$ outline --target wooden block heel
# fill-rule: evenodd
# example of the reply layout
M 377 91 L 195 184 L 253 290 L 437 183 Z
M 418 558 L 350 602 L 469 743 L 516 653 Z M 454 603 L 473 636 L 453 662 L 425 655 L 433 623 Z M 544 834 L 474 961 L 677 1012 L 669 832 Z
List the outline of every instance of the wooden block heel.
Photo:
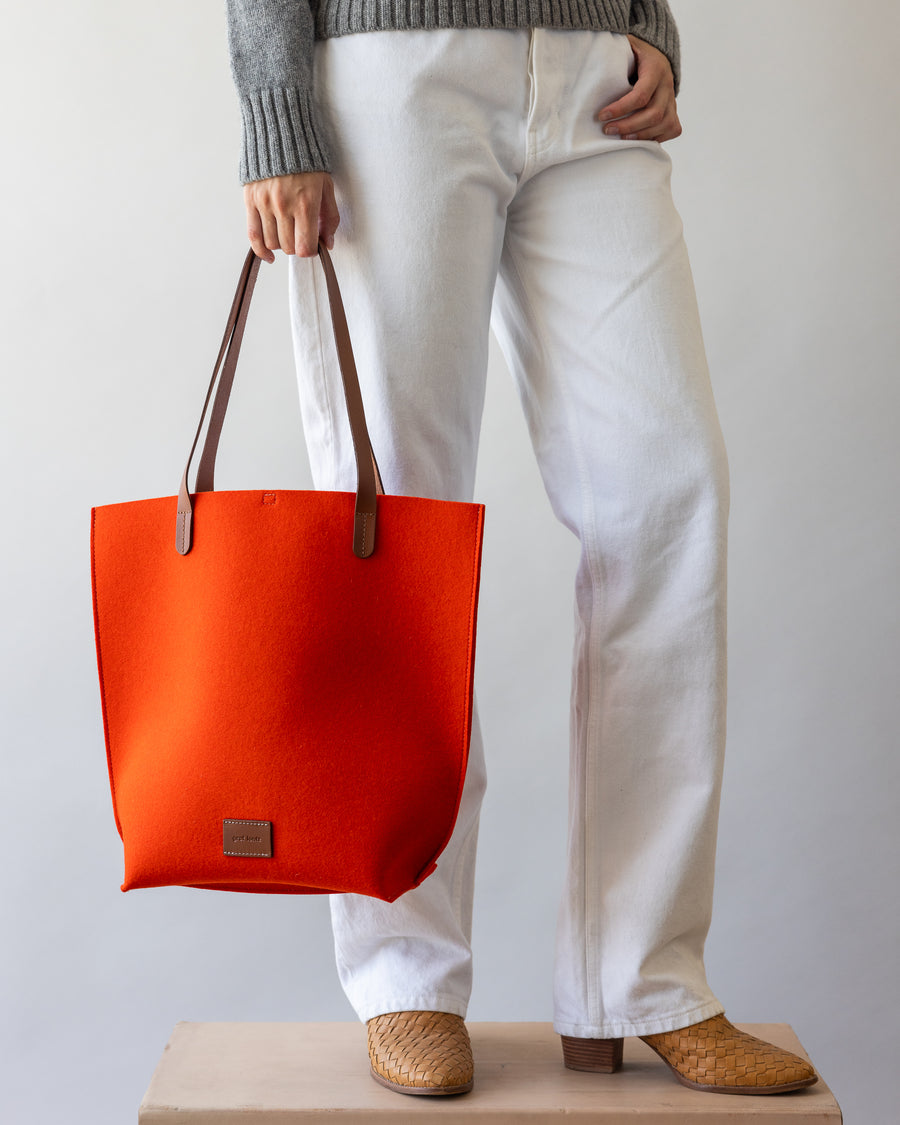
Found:
M 596 1039 L 561 1036 L 565 1067 L 573 1070 L 603 1073 L 614 1073 L 622 1067 L 624 1038 Z

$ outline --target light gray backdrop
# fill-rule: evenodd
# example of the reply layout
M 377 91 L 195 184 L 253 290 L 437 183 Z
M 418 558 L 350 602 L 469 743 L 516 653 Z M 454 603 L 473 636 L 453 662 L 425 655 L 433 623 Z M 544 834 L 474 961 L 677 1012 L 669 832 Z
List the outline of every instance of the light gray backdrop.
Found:
M 227 63 L 222 0 L 50 2 L 6 11 L 0 76 L 4 89 L 3 441 L 5 496 L 3 623 L 3 1032 L 0 1113 L 13 1125 L 129 1122 L 175 1020 L 351 1020 L 333 970 L 326 899 L 234 896 L 176 889 L 120 894 L 121 850 L 110 807 L 93 648 L 88 556 L 90 505 L 174 492 L 246 244 L 238 165 L 238 112 Z M 753 5 L 674 0 L 684 45 L 683 137 L 670 145 L 732 472 L 730 603 L 730 740 L 722 810 L 715 917 L 707 948 L 710 981 L 735 1021 L 790 1021 L 856 1125 L 884 1125 L 896 1119 L 894 1017 L 897 1006 L 898 329 L 898 7 L 887 0 L 757 0 Z M 502 359 L 494 349 L 477 496 L 489 506 L 477 673 L 490 766 L 477 887 L 473 1019 L 550 1020 L 550 961 L 564 846 L 567 711 L 575 541 L 552 521 Z M 223 487 L 306 487 L 286 309 L 285 260 L 263 269 L 223 450 Z

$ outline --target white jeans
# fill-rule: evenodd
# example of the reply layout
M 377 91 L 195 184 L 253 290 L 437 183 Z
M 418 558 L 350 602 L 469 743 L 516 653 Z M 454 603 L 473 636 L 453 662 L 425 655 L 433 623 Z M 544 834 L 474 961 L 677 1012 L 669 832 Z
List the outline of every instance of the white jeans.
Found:
M 330 125 L 336 157 L 333 173 L 341 219 L 332 255 L 345 303 L 375 449 L 388 492 L 471 500 L 488 356 L 489 327 L 493 327 L 517 384 L 553 512 L 579 537 L 582 550 L 575 591 L 576 625 L 571 721 L 568 859 L 555 958 L 554 1025 L 559 1033 L 590 1038 L 648 1034 L 684 1026 L 723 1011 L 706 982 L 702 953 L 710 918 L 724 736 L 727 465 L 705 359 L 691 272 L 669 184 L 671 160 L 659 144 L 606 138 L 592 113 L 628 89 L 633 57 L 627 38 L 604 32 L 521 28 L 373 31 L 316 42 L 316 95 Z M 478 816 L 486 778 L 476 714 L 468 775 L 456 831 L 433 876 L 392 904 L 357 896 L 332 896 L 332 912 L 339 978 L 361 1020 L 393 1010 L 431 1009 L 465 1015 L 471 987 L 471 919 Z M 320 267 L 313 258 L 290 259 L 290 301 L 303 416 L 316 488 L 351 490 L 355 479 Z

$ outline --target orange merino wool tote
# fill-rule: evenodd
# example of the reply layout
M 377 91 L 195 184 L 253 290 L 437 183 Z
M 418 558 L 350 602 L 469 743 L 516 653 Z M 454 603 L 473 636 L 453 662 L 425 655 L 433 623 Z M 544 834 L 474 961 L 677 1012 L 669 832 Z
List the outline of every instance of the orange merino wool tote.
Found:
M 357 493 L 291 490 L 213 491 L 216 452 L 260 259 L 248 252 L 178 496 L 105 505 L 93 509 L 91 541 L 95 634 L 112 800 L 126 860 L 123 890 L 164 885 L 275 893 L 357 892 L 391 902 L 429 876 L 450 837 L 459 808 L 471 732 L 474 652 L 484 509 L 481 505 L 384 494 L 369 438 L 343 307 L 329 254 L 320 241 L 318 258 L 324 270 L 358 469 Z M 212 405 L 193 492 L 187 474 Z

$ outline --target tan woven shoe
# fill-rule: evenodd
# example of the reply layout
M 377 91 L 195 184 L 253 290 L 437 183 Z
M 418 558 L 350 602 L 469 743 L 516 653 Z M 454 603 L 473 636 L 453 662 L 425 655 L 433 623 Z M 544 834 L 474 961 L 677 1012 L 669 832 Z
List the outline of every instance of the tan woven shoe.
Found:
M 450 1095 L 468 1092 L 473 1086 L 473 1058 L 470 1040 L 463 1020 L 460 1016 L 448 1013 L 425 1011 L 402 1011 L 379 1015 L 367 1021 L 369 1056 L 372 1076 L 382 1085 L 401 1093 L 417 1095 Z
M 749 1094 L 769 1094 L 786 1092 L 810 1086 L 818 1080 L 813 1066 L 795 1054 L 736 1029 L 722 1014 L 684 1028 L 669 1032 L 641 1037 L 669 1066 L 682 1084 L 693 1089 L 722 1093 Z
M 798 1056 L 737 1029 L 722 1014 L 678 1030 L 639 1037 L 668 1064 L 678 1081 L 692 1089 L 708 1092 L 755 1095 L 783 1093 L 813 1085 L 818 1078 L 811 1064 Z M 621 1066 L 623 1041 L 619 1039 L 580 1039 L 562 1036 L 564 1063 L 569 1069 L 613 1072 Z

